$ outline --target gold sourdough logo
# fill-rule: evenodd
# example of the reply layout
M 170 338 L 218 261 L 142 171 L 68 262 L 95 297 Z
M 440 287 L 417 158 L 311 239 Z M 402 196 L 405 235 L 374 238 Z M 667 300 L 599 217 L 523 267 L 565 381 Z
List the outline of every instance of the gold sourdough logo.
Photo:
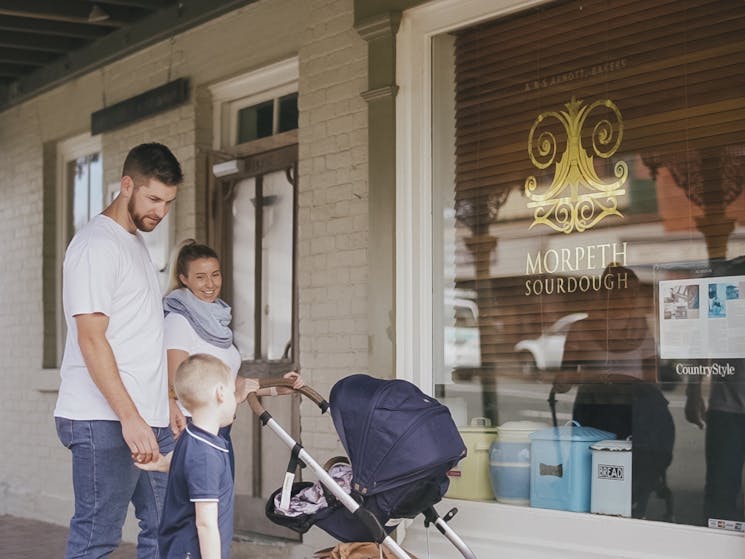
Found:
M 541 223 L 563 233 L 581 232 L 591 228 L 609 215 L 623 216 L 618 209 L 617 197 L 625 194 L 624 186 L 628 176 L 628 165 L 622 161 L 616 162 L 613 168 L 614 180 L 604 183 L 595 170 L 594 157 L 608 159 L 619 149 L 623 136 L 623 123 L 620 111 L 611 100 L 598 100 L 588 106 L 574 97 L 565 106 L 568 110 L 543 112 L 537 117 L 530 131 L 528 143 L 528 150 L 531 161 L 538 169 L 543 170 L 555 165 L 554 175 L 550 186 L 541 194 L 537 193 L 538 181 L 535 176 L 528 177 L 525 183 L 525 194 L 529 199 L 528 208 L 534 209 L 534 220 L 530 227 Z M 593 153 L 589 155 L 582 143 L 583 128 L 589 115 L 597 109 L 607 116 L 601 116 L 592 129 L 590 138 Z M 559 143 L 553 129 L 549 129 L 550 118 L 557 120 L 566 133 L 566 146 L 564 152 L 557 157 Z

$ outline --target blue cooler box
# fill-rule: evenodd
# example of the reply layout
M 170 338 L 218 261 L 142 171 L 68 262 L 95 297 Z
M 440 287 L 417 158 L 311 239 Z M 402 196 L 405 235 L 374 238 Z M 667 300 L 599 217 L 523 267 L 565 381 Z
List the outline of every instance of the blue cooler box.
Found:
M 592 456 L 590 445 L 598 441 L 615 438 L 615 434 L 593 428 L 576 425 L 567 425 L 537 431 L 531 434 L 530 497 L 530 505 L 534 507 L 581 512 L 589 512 L 591 503 Z

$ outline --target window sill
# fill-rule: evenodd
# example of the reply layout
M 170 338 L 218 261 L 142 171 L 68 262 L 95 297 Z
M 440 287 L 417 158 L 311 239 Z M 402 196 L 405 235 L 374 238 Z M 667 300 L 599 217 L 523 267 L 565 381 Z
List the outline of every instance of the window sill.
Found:
M 40 372 L 32 377 L 31 385 L 32 389 L 42 393 L 57 393 L 60 385 L 60 377 L 58 369 L 42 369 Z
M 514 559 L 609 559 L 622 556 L 640 559 L 700 559 L 703 549 L 709 557 L 741 557 L 745 551 L 745 536 L 740 533 L 676 524 L 534 508 L 505 505 L 494 502 L 479 502 L 444 499 L 437 507 L 442 517 L 451 507 L 457 507 L 459 511 L 450 524 L 478 557 L 508 557 Z M 451 557 L 455 548 L 434 529 L 428 538 L 421 522 L 416 520 L 407 529 L 403 547 L 418 556 L 426 556 L 428 547 L 432 557 Z

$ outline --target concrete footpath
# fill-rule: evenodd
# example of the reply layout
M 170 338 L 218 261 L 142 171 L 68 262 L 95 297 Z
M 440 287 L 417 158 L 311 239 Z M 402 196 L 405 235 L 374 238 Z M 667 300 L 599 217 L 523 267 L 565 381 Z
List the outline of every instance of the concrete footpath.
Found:
M 0 556 L 9 559 L 48 559 L 62 557 L 64 553 L 68 531 L 66 527 L 34 520 L 20 518 L 7 515 L 0 515 Z M 123 543 L 115 552 L 110 555 L 110 559 L 131 559 L 136 556 L 135 545 Z
M 50 559 L 63 557 L 66 544 L 67 527 L 49 523 L 7 515 L 0 515 L 0 559 Z M 285 541 L 268 538 L 236 536 L 231 546 L 231 559 L 254 559 L 258 557 L 265 559 L 286 559 L 290 556 L 298 558 L 308 558 L 312 556 L 313 551 L 296 545 L 293 555 L 291 548 Z M 116 551 L 109 555 L 109 559 L 134 559 L 136 555 L 136 545 L 129 543 L 122 543 Z

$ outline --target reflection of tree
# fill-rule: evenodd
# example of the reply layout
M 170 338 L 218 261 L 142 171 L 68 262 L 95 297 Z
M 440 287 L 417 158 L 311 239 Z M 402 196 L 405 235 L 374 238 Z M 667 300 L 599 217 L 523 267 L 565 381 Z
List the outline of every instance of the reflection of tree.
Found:
M 84 171 L 87 171 L 89 166 L 94 163 L 98 161 L 99 155 L 98 153 L 94 153 L 89 155 L 78 158 L 75 162 L 75 178 L 80 180 L 83 176 Z
M 745 186 L 745 145 L 733 145 L 729 146 L 702 148 L 673 153 L 650 153 L 643 156 L 643 161 L 649 168 L 654 179 L 660 167 L 667 168 L 676 185 L 683 190 L 690 201 L 703 210 L 704 215 L 695 219 L 697 229 L 704 235 L 710 260 L 726 258 L 728 238 L 734 229 L 735 220 L 725 215 L 726 208 L 741 195 Z
M 499 211 L 506 201 L 513 188 L 507 187 L 497 187 L 489 194 L 483 195 L 482 191 L 467 198 L 461 198 L 457 200 L 455 205 L 456 217 L 459 221 L 471 229 L 472 234 L 477 235 L 487 234 L 489 224 L 496 223 Z M 486 198 L 485 203 L 485 213 L 481 209 L 482 198 Z
M 470 230 L 470 236 L 464 240 L 475 264 L 475 275 L 478 307 L 480 311 L 478 325 L 480 336 L 482 366 L 480 370 L 467 372 L 472 376 L 478 378 L 482 385 L 482 395 L 483 415 L 492 420 L 492 424 L 498 424 L 498 414 L 496 396 L 496 382 L 494 354 L 493 349 L 488 346 L 493 340 L 497 327 L 494 312 L 492 281 L 490 275 L 490 262 L 497 245 L 497 238 L 489 234 L 489 226 L 497 221 L 499 211 L 506 201 L 513 188 L 502 186 L 495 186 L 487 189 L 462 190 L 457 192 L 455 204 L 456 219 Z

